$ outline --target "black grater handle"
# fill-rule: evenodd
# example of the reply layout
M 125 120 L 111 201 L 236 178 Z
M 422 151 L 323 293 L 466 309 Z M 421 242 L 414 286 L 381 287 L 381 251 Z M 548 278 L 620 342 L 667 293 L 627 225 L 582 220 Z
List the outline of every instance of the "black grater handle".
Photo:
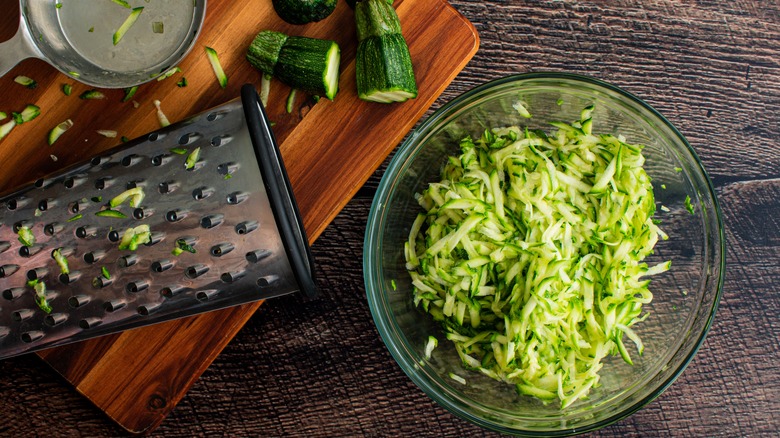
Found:
M 313 259 L 301 217 L 277 143 L 255 87 L 246 83 L 241 90 L 241 96 L 249 133 L 261 171 L 265 188 L 282 240 L 284 248 L 302 292 L 309 298 L 317 297 L 318 292 L 314 278 Z

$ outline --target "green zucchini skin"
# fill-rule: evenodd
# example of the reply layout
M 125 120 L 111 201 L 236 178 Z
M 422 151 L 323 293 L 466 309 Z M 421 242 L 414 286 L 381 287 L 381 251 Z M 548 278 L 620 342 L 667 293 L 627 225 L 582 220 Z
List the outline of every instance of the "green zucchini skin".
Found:
M 417 97 L 418 91 L 409 48 L 402 34 L 400 21 L 394 8 L 384 0 L 364 0 L 358 2 L 355 9 L 356 29 L 359 42 L 356 57 L 356 76 L 358 97 L 364 100 L 383 103 L 400 102 Z
M 280 32 L 270 31 L 264 31 L 257 34 L 253 41 L 250 45 L 247 52 L 247 60 L 255 67 L 264 72 L 272 75 L 279 58 L 279 54 L 288 37 L 284 34 Z
M 284 83 L 292 87 L 317 95 L 326 97 L 333 100 L 338 91 L 338 86 L 340 59 L 340 48 L 335 41 L 296 36 L 289 36 L 275 31 L 263 31 L 257 35 L 247 50 L 247 59 L 252 65 L 265 73 L 277 78 Z
M 358 97 L 364 100 L 376 101 L 388 103 L 394 101 L 400 101 L 416 97 L 418 92 L 408 47 L 401 33 L 394 33 L 381 36 L 373 36 L 363 40 L 357 52 L 356 67 L 356 73 Z M 400 93 L 399 97 L 385 102 L 388 99 L 375 100 L 371 97 L 377 93 Z
M 278 15 L 285 21 L 291 24 L 305 24 L 320 21 L 328 17 L 335 9 L 338 0 L 273 0 L 273 6 Z

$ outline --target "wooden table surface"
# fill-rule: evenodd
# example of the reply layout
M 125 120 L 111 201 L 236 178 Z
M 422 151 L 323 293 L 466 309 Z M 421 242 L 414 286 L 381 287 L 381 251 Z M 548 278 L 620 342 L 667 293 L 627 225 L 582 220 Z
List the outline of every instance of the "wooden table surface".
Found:
M 726 224 L 727 264 L 724 292 L 716 319 L 702 348 L 682 376 L 656 400 L 629 418 L 592 434 L 598 436 L 776 436 L 780 427 L 780 149 L 780 3 L 776 0 L 700 1 L 648 0 L 583 1 L 571 0 L 452 0 L 452 4 L 475 24 L 481 35 L 480 51 L 430 110 L 476 85 L 511 73 L 554 70 L 587 74 L 618 85 L 646 100 L 675 124 L 698 152 L 716 187 Z M 370 204 L 382 172 L 381 167 L 314 244 L 322 295 L 314 301 L 291 295 L 266 302 L 153 435 L 166 437 L 215 436 L 468 436 L 493 435 L 446 412 L 415 387 L 391 358 L 374 327 L 365 297 L 362 273 L 362 242 Z M 0 436 L 120 436 L 125 432 L 88 403 L 33 354 L 0 362 Z

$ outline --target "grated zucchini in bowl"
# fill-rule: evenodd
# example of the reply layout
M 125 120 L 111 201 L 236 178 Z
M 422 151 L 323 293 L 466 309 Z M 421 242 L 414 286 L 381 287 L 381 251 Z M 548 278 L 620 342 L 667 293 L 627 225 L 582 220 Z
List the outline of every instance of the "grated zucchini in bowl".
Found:
M 655 204 L 651 182 L 643 167 L 642 146 L 629 144 L 622 136 L 591 134 L 593 106 L 583 109 L 580 120 L 573 123 L 555 122 L 551 133 L 514 127 L 487 130 L 477 141 L 468 136 L 460 141 L 461 155 L 449 157 L 440 181 L 430 184 L 416 198 L 425 211 L 416 217 L 405 245 L 406 266 L 412 278 L 414 303 L 442 324 L 446 338 L 453 343 L 465 368 L 514 385 L 518 392 L 548 402 L 558 399 L 562 409 L 586 395 L 598 382 L 603 357 L 619 354 L 628 364 L 634 364 L 623 337 L 632 341 L 641 356 L 644 344 L 632 327 L 646 318 L 641 306 L 652 301 L 648 277 L 670 269 L 669 261 L 650 267 L 642 260 L 651 253 L 659 238 L 667 238 L 653 219 Z

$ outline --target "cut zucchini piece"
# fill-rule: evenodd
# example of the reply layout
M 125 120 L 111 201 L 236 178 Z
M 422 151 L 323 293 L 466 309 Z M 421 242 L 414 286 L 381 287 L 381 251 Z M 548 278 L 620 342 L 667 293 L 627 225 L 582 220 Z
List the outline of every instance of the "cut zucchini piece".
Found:
M 126 1 L 124 0 L 111 0 L 115 3 L 128 9 L 132 9 L 131 5 Z
M 66 257 L 61 253 L 61 248 L 56 248 L 52 253 L 52 257 L 60 268 L 61 274 L 69 274 L 70 272 L 68 262 Z
M 143 11 L 145 7 L 137 7 L 133 8 L 130 14 L 119 28 L 113 35 L 113 45 L 117 45 L 121 40 L 130 28 L 134 25 L 137 20 L 139 16 Z
M 19 75 L 14 78 L 14 81 L 19 84 L 24 86 L 30 89 L 34 89 L 38 86 L 37 82 L 31 78 L 27 77 L 28 76 Z
M 184 164 L 185 169 L 190 170 L 194 168 L 200 157 L 201 149 L 200 147 L 197 147 L 190 153 L 185 161 L 185 166 Z
M 220 85 L 223 89 L 227 87 L 228 83 L 228 78 L 223 69 L 219 60 L 217 51 L 210 47 L 205 47 L 207 57 L 216 76 Z
M 132 86 L 134 87 L 126 88 L 124 89 L 125 94 L 122 100 L 122 102 L 126 102 L 133 98 L 136 93 L 138 89 L 138 86 Z
M 17 124 L 18 125 L 31 121 L 40 115 L 40 109 L 37 105 L 28 104 L 25 108 L 21 113 L 12 112 L 12 116 Z
M 121 205 L 125 202 L 129 200 L 129 205 L 134 208 L 139 207 L 145 197 L 145 193 L 142 187 L 137 187 L 130 189 L 126 190 L 113 198 L 109 201 L 109 205 L 112 209 Z
M 31 247 L 36 244 L 36 239 L 30 228 L 26 226 L 22 226 L 17 233 L 18 235 L 18 239 L 23 246 L 27 247 Z
M 11 130 L 15 127 L 17 123 L 14 119 L 11 119 L 11 120 L 2 125 L 0 125 L 0 140 L 1 140 L 10 133 Z
M 126 218 L 127 216 L 123 213 L 121 211 L 110 209 L 104 209 L 106 210 L 101 210 L 95 213 L 95 216 L 101 217 L 118 218 Z
M 98 100 L 105 99 L 105 94 L 97 90 L 94 89 L 83 92 L 79 97 L 80 99 L 85 100 Z
M 48 134 L 48 143 L 50 146 L 54 144 L 62 134 L 63 134 L 73 126 L 73 121 L 69 119 L 54 127 Z
M 358 45 L 356 57 L 356 76 L 358 97 L 363 100 L 384 103 L 401 102 L 417 97 L 418 92 L 411 57 L 407 43 L 401 32 L 400 20 L 393 7 L 383 0 L 364 0 L 356 4 L 355 11 Z
M 35 301 L 37 306 L 46 313 L 51 313 L 53 309 L 48 303 L 46 286 L 44 281 L 34 280 L 35 281 L 31 284 L 34 290 L 35 294 Z
M 296 89 L 292 88 L 289 93 L 287 98 L 286 105 L 286 111 L 288 114 L 291 113 L 293 108 L 296 94 Z
M 304 24 L 321 21 L 331 15 L 336 8 L 337 0 L 274 0 L 272 2 L 274 9 L 281 18 L 288 23 L 293 24 Z
M 158 100 L 154 100 L 153 104 L 155 106 L 158 119 L 158 121 L 161 127 L 166 127 L 170 125 L 170 122 L 167 117 L 163 112 L 161 108 L 161 102 Z
M 340 59 L 340 49 L 337 43 L 333 41 L 297 36 L 287 36 L 278 32 L 264 31 L 257 35 L 248 49 L 247 60 L 254 66 L 266 74 L 274 76 L 284 83 L 294 88 L 318 95 L 323 95 L 332 100 L 338 92 L 338 86 Z
M 118 134 L 117 131 L 111 130 L 97 130 L 96 132 L 102 136 L 109 138 L 116 138 Z
M 182 71 L 180 67 L 176 66 L 167 70 L 158 77 L 157 78 L 158 82 L 168 78 L 172 76 L 177 73 Z
M 63 84 L 62 89 L 63 94 L 67 95 L 65 96 L 70 96 L 72 93 L 72 86 L 69 84 Z

